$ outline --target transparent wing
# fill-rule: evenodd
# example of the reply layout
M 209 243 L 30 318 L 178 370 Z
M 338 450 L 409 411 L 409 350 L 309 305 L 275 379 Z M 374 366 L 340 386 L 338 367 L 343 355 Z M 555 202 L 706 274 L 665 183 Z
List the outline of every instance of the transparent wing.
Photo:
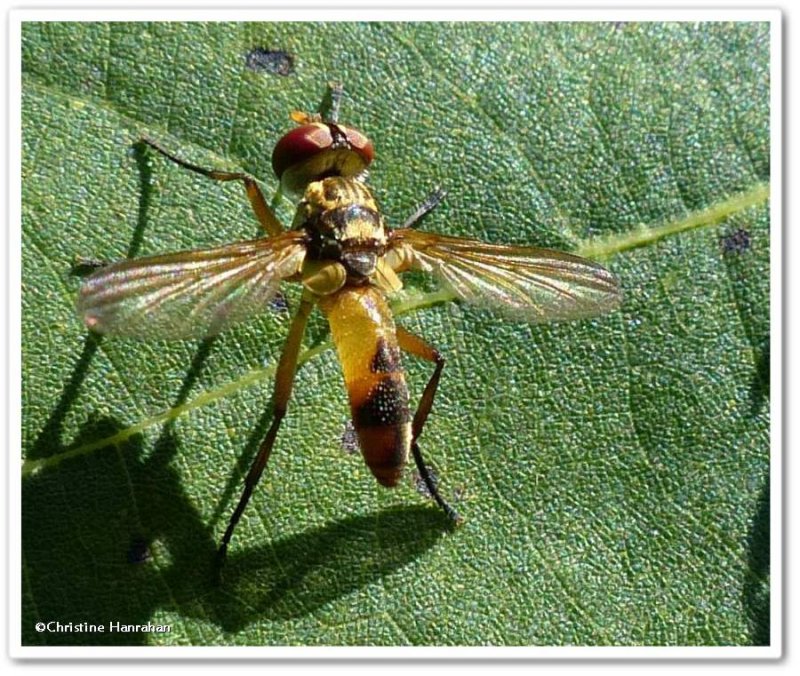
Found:
M 392 233 L 391 246 L 399 249 L 401 259 L 410 260 L 412 268 L 434 274 L 444 282 L 459 299 L 477 306 L 489 308 L 511 319 L 535 322 L 593 317 L 614 310 L 622 302 L 618 279 L 598 263 L 559 251 L 530 247 L 489 244 L 476 240 L 436 235 L 408 229 L 399 229 Z
M 87 326 L 96 332 L 120 336 L 175 339 L 212 336 L 231 325 L 264 312 L 282 280 L 298 272 L 306 255 L 302 232 L 287 232 L 274 237 L 241 242 L 213 248 L 127 260 L 101 268 L 83 281 L 77 301 L 78 312 Z

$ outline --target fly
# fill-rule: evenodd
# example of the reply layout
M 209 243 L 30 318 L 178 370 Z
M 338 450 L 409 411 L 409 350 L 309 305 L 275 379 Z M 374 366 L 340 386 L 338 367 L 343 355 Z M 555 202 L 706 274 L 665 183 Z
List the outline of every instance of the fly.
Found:
M 341 87 L 331 90 L 331 110 L 327 116 L 295 112 L 291 116 L 298 125 L 277 142 L 271 160 L 283 192 L 299 197 L 293 223 L 286 231 L 268 205 L 255 180 L 243 173 L 204 169 L 178 158 L 150 138 L 143 141 L 178 165 L 218 181 L 241 181 L 266 237 L 216 247 L 126 260 L 99 268 L 82 282 L 77 309 L 88 329 L 104 334 L 142 338 L 183 339 L 210 336 L 267 310 L 283 281 L 299 282 L 304 289 L 278 364 L 273 393 L 274 419 L 246 476 L 244 489 L 219 546 L 219 559 L 224 558 L 232 535 L 270 456 L 290 398 L 301 343 L 308 318 L 315 306 L 326 316 L 342 368 L 357 439 L 366 464 L 382 486 L 395 487 L 410 454 L 430 495 L 455 524 L 462 519 L 441 495 L 423 459 L 418 441 L 431 411 L 445 360 L 434 347 L 395 323 L 386 298 L 402 289 L 401 274 L 412 269 L 433 274 L 462 301 L 491 309 L 511 319 L 535 322 L 593 317 L 616 309 L 622 299 L 617 278 L 599 264 L 567 253 L 540 248 L 485 243 L 479 240 L 425 233 L 415 228 L 445 195 L 436 190 L 400 228 L 389 228 L 366 182 L 366 171 L 374 156 L 373 144 L 364 134 L 337 121 Z M 413 415 L 401 359 L 403 352 L 430 362 L 435 367 Z

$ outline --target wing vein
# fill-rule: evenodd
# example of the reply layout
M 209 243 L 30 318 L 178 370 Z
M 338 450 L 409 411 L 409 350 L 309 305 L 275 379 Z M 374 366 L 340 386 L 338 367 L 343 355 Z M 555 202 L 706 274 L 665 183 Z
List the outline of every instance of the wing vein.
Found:
M 89 327 L 100 333 L 145 338 L 185 338 L 211 336 L 233 324 L 247 319 L 265 310 L 267 301 L 277 292 L 281 280 L 296 274 L 300 270 L 305 254 L 305 240 L 302 232 L 292 231 L 277 236 L 195 251 L 181 252 L 123 261 L 98 270 L 83 282 L 78 301 L 78 311 Z

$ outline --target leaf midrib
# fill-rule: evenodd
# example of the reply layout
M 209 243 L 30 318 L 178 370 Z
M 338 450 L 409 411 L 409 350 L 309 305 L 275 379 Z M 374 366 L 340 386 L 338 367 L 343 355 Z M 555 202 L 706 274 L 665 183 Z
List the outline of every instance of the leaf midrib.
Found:
M 605 259 L 633 249 L 652 245 L 664 238 L 696 229 L 714 226 L 736 214 L 759 205 L 769 198 L 769 184 L 759 183 L 749 190 L 673 221 L 657 226 L 641 228 L 632 233 L 587 240 L 575 252 L 584 257 Z M 267 367 L 250 371 L 243 376 L 220 387 L 206 391 L 189 401 L 145 418 L 111 435 L 41 459 L 23 461 L 22 476 L 32 475 L 70 458 L 77 457 L 108 446 L 121 444 L 131 437 L 155 425 L 173 420 L 195 409 L 209 405 L 220 399 L 257 384 L 275 375 L 275 363 Z M 394 313 L 399 316 L 452 301 L 454 297 L 448 291 L 441 290 L 435 292 L 423 294 L 409 301 L 397 303 L 393 306 Z M 332 346 L 330 340 L 303 351 L 298 360 L 298 367 L 328 351 Z

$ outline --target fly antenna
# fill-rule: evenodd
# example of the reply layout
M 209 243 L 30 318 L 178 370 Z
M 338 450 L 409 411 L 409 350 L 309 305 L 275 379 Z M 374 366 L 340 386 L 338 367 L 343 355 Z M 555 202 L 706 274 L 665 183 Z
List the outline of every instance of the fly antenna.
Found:
M 337 124 L 339 117 L 340 104 L 343 96 L 343 84 L 339 82 L 330 82 L 319 108 L 319 112 L 324 122 L 328 123 Z
M 415 227 L 421 222 L 423 218 L 439 205 L 443 200 L 447 194 L 445 190 L 437 186 L 417 209 L 404 223 L 401 227 L 406 229 Z

